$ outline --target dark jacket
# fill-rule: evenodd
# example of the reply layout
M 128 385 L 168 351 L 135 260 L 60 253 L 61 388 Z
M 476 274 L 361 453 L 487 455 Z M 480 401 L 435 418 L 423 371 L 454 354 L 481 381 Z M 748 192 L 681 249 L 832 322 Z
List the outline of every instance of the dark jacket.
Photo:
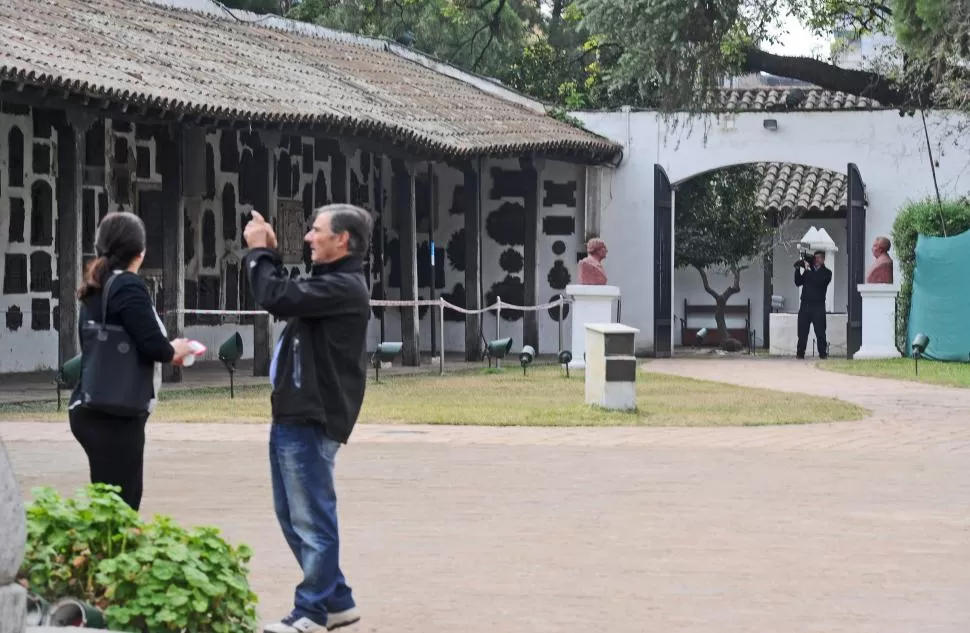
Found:
M 136 346 L 140 363 L 151 366 L 155 363 L 167 363 L 173 360 L 174 350 L 160 324 L 145 282 L 137 274 L 125 271 L 117 275 L 111 286 L 107 304 L 106 324 L 119 325 L 124 328 Z M 99 290 L 80 301 L 78 331 L 80 341 L 85 340 L 81 333 L 82 324 L 90 320 L 100 321 L 102 317 L 102 291 Z M 80 399 L 80 380 L 70 400 L 74 403 Z
M 273 423 L 317 423 L 323 425 L 327 436 L 337 442 L 346 443 L 356 422 L 364 397 L 367 365 L 366 336 L 369 317 L 369 293 L 360 258 L 350 256 L 331 264 L 314 266 L 311 276 L 304 279 L 290 279 L 283 268 L 279 254 L 272 249 L 258 248 L 252 250 L 244 259 L 255 301 L 273 316 L 288 319 L 274 351 L 275 378 L 271 400 Z
M 801 307 L 824 310 L 827 288 L 832 278 L 832 273 L 827 267 L 823 266 L 818 269 L 796 269 L 794 281 L 796 286 L 802 286 L 801 301 Z

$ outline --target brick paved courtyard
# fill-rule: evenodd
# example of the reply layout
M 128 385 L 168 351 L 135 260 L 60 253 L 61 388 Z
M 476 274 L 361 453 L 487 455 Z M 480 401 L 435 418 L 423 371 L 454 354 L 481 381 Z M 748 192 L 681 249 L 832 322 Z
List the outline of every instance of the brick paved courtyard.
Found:
M 345 567 L 365 617 L 357 630 L 402 633 L 600 630 L 614 632 L 916 632 L 965 633 L 970 624 L 970 391 L 833 374 L 787 360 L 675 360 L 647 362 L 650 370 L 771 388 L 839 396 L 873 409 L 874 415 L 862 422 L 797 426 L 700 429 L 579 429 L 361 426 L 338 461 Z M 272 517 L 264 425 L 155 425 L 150 425 L 144 513 L 166 512 L 185 522 L 218 524 L 230 538 L 255 547 L 252 581 L 261 598 L 260 615 L 268 619 L 287 610 L 298 571 Z M 69 492 L 86 481 L 86 463 L 66 424 L 0 423 L 0 431 L 24 488 L 49 483 Z

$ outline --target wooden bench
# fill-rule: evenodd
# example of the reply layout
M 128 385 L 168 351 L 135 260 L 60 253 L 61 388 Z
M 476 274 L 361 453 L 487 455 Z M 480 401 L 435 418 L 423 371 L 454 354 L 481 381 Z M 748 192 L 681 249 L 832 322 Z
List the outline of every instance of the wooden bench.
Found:
M 697 334 L 700 329 L 706 327 L 708 331 L 703 343 L 704 347 L 718 346 L 722 343 L 715 319 L 716 306 L 712 304 L 690 304 L 685 297 L 684 304 L 684 312 L 681 321 L 681 346 L 697 346 Z M 725 318 L 729 325 L 727 329 L 729 336 L 737 340 L 745 347 L 750 347 L 751 325 L 751 306 L 749 298 L 745 305 L 729 304 L 725 306 Z M 740 318 L 744 318 L 744 327 L 730 327 L 730 321 Z M 704 316 L 709 322 L 698 326 L 691 324 L 692 318 L 695 322 Z

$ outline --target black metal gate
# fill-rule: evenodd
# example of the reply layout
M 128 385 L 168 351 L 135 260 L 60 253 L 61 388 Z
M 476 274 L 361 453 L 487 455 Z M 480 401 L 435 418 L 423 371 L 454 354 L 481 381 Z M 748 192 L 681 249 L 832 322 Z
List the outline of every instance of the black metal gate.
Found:
M 847 247 L 848 283 L 846 350 L 847 357 L 851 358 L 860 349 L 862 342 L 862 298 L 857 289 L 857 285 L 864 283 L 866 249 L 866 200 L 864 184 L 857 166 L 849 162 L 847 170 Z
M 655 164 L 654 175 L 654 297 L 654 352 L 656 357 L 670 357 L 672 353 L 672 304 L 673 224 L 672 188 L 668 177 L 662 166 Z

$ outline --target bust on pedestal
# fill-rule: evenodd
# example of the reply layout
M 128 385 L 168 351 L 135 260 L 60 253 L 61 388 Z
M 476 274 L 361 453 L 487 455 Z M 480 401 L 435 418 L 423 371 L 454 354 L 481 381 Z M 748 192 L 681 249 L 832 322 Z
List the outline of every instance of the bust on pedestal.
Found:
M 893 261 L 888 254 L 891 244 L 887 237 L 877 237 L 872 247 L 873 262 L 867 272 L 866 283 L 856 286 L 862 298 L 862 346 L 852 357 L 856 359 L 877 359 L 898 358 L 900 354 L 895 345 L 895 309 L 899 286 L 893 283 Z
M 608 251 L 605 242 L 599 238 L 591 238 L 587 244 L 587 256 L 580 261 L 577 267 L 579 284 L 571 284 L 566 287 L 566 294 L 572 297 L 571 330 L 572 341 L 571 350 L 574 359 L 569 363 L 569 368 L 585 368 L 586 325 L 596 323 L 607 324 L 613 321 L 613 303 L 620 295 L 619 287 L 607 285 L 607 277 L 603 263 Z

